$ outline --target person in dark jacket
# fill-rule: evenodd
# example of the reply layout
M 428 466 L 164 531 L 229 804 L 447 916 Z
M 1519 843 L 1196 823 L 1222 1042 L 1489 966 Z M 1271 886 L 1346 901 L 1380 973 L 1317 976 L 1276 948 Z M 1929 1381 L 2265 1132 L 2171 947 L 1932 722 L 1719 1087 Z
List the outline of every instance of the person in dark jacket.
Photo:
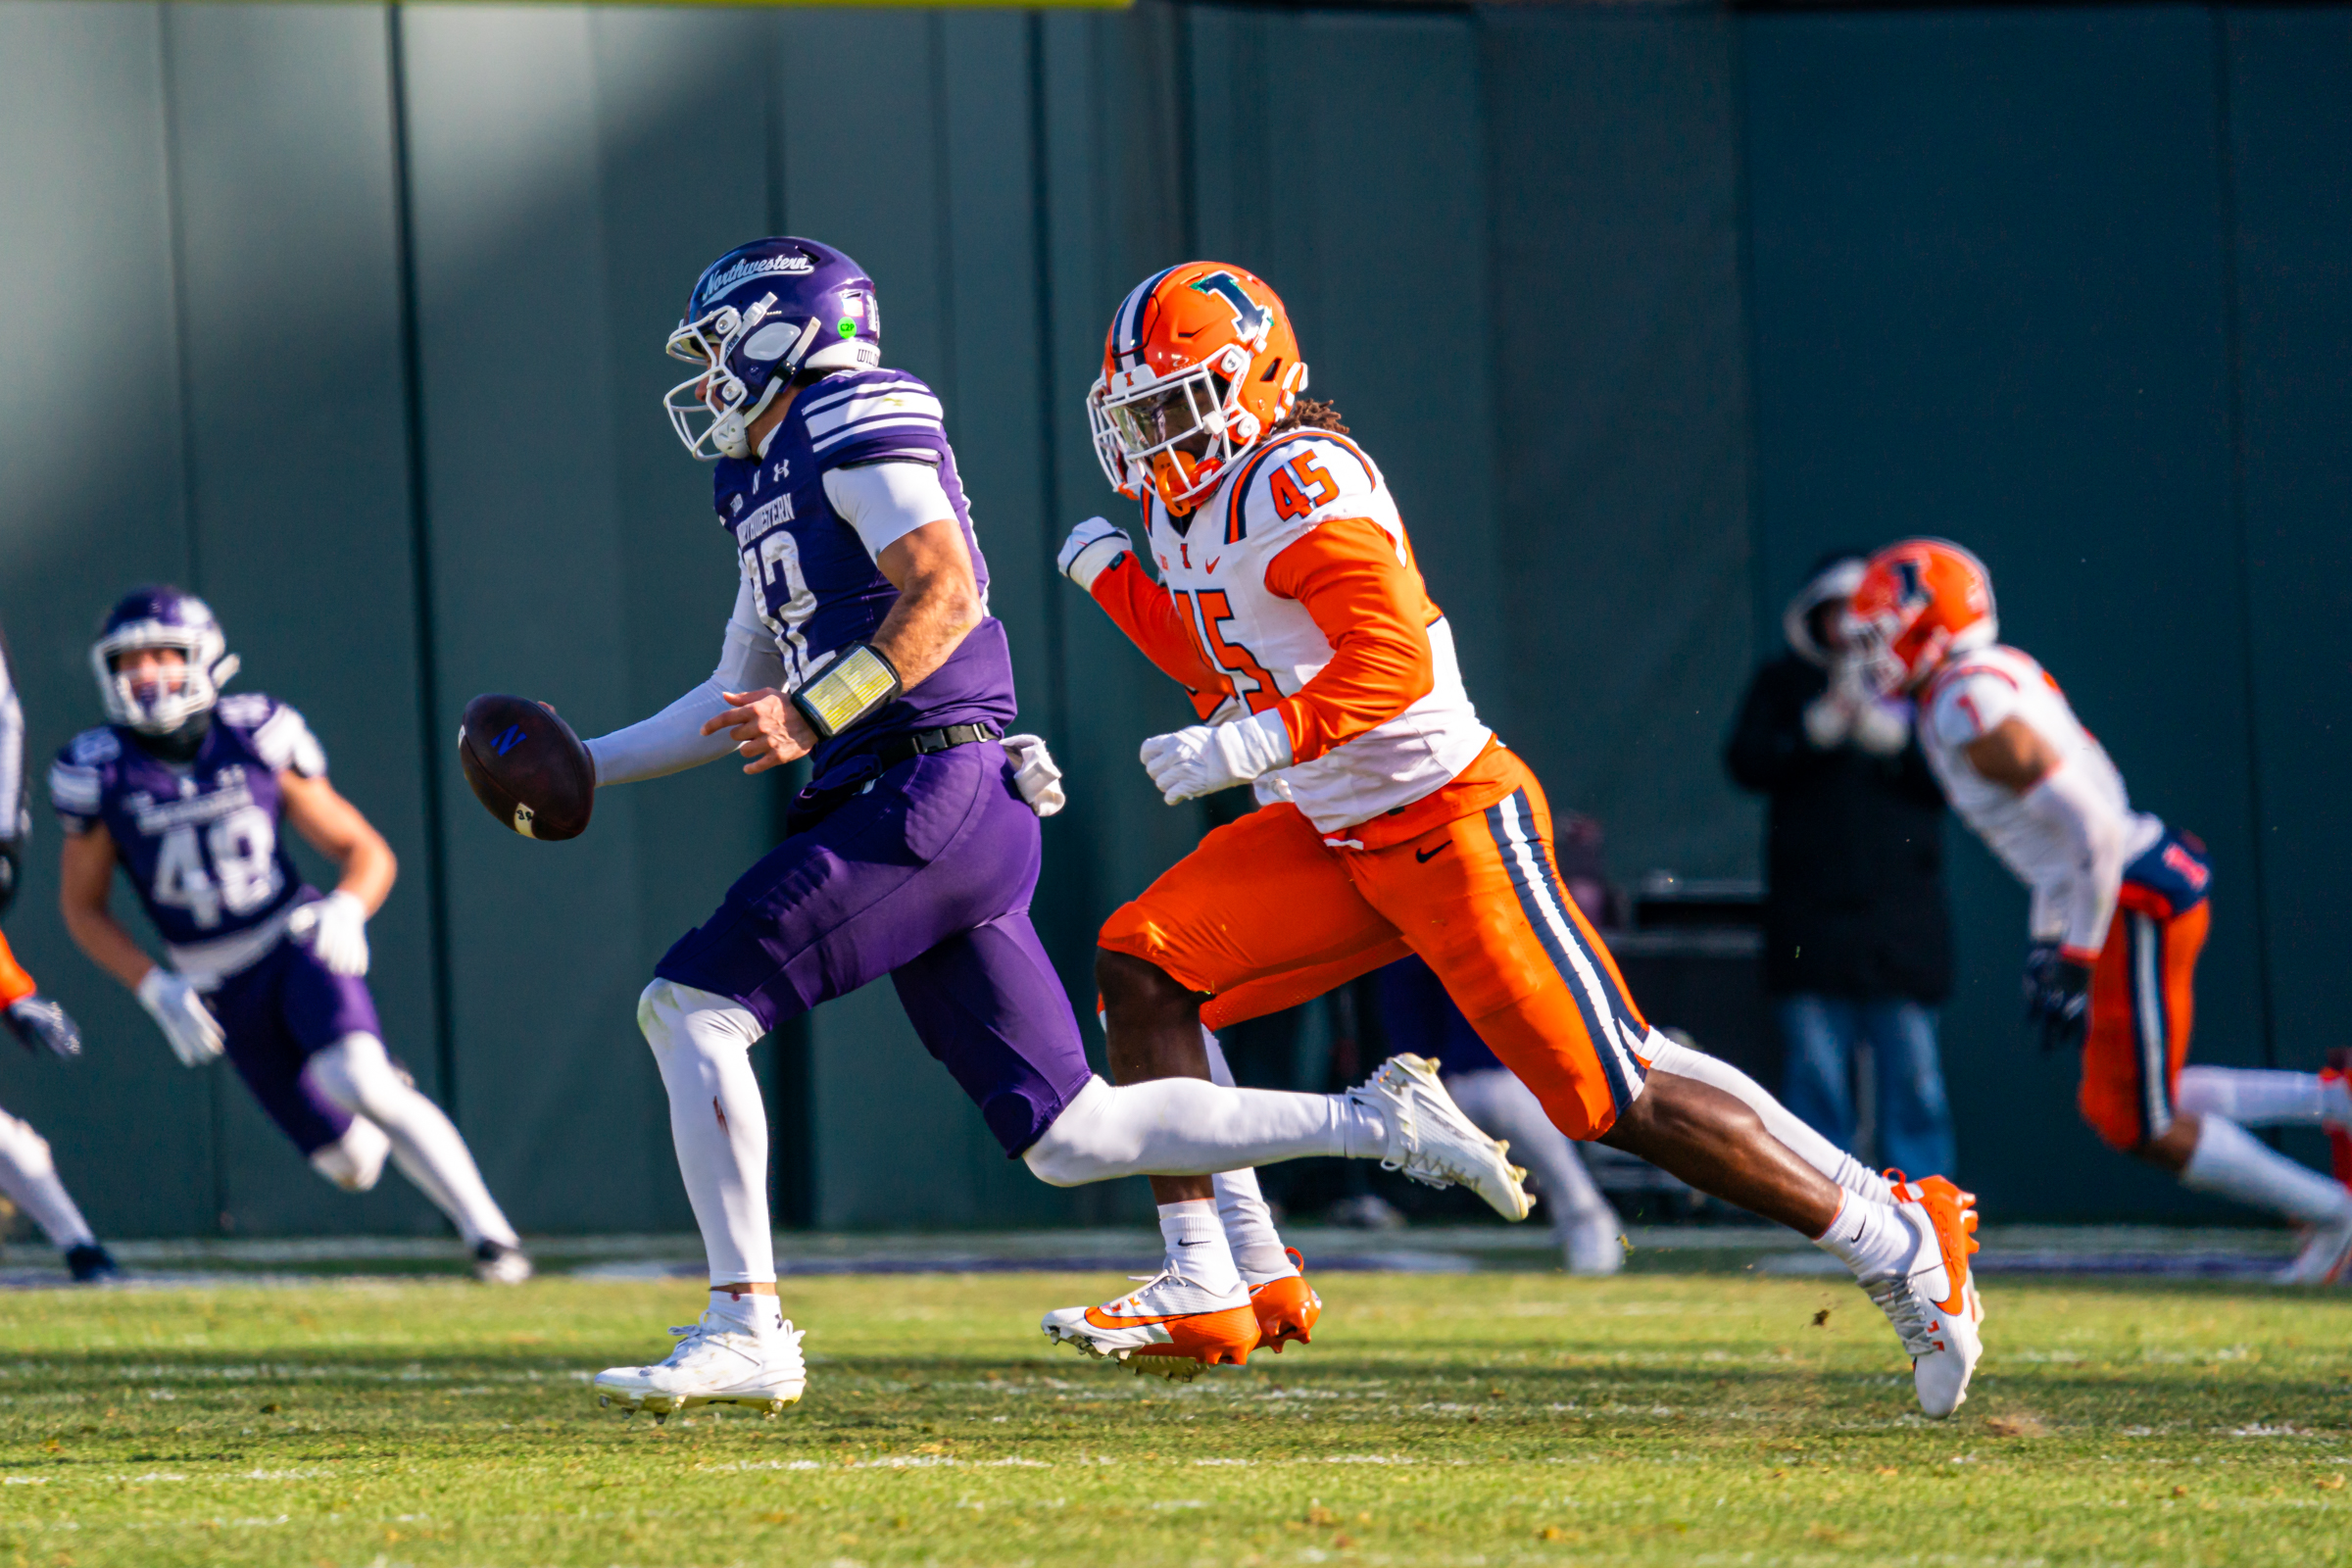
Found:
M 1860 551 L 1825 556 L 1784 615 L 1788 650 L 1755 671 L 1725 755 L 1727 769 L 1740 788 L 1767 796 L 1764 980 L 1785 1038 L 1786 1065 L 1782 1099 L 1791 1111 L 1850 1152 L 1857 1132 L 1850 1069 L 1857 1048 L 1871 1051 L 1876 1088 L 1876 1141 L 1881 1163 L 1910 1172 L 1951 1169 L 1954 1144 L 1937 1050 L 1936 1009 L 1951 987 L 1949 918 L 1942 879 L 1943 799 L 1915 739 L 1909 704 L 1872 697 L 1842 648 L 1839 621 L 1865 565 Z

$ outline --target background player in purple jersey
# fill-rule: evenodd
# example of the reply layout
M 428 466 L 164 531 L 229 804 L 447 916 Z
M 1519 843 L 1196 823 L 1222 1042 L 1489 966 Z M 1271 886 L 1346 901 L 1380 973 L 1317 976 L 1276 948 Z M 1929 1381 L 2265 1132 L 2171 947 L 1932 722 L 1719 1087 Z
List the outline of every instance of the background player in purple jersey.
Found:
M 50 1145 L 26 1122 L 0 1110 L 0 1191 L 34 1222 L 62 1252 L 76 1283 L 103 1283 L 120 1275 L 114 1260 L 98 1241 L 57 1174 Z M 0 913 L 9 909 L 19 889 L 22 855 L 31 825 L 24 791 L 24 719 L 5 649 L 0 649 Z M 61 1004 L 40 994 L 31 976 L 19 964 L 5 938 L 0 936 L 0 1019 L 29 1053 L 43 1050 L 69 1060 L 81 1053 L 79 1029 Z
M 220 695 L 238 663 L 203 602 L 167 586 L 129 593 L 109 612 L 91 657 L 111 724 L 79 733 L 61 753 L 50 773 L 51 798 L 66 831 L 61 899 L 70 933 L 86 954 L 137 995 L 184 1065 L 202 1066 L 224 1053 L 259 1102 L 321 1175 L 354 1192 L 373 1187 L 387 1155 L 456 1224 L 485 1283 L 520 1283 L 531 1268 L 455 1126 L 387 1055 L 365 976 L 370 959 L 364 926 L 392 889 L 397 864 L 381 835 L 327 782 L 325 756 L 297 710 L 263 694 Z M 123 868 L 166 945 L 170 964 L 156 964 L 108 909 L 116 866 Z M 323 897 L 304 883 L 277 830 L 281 817 L 343 872 L 335 890 Z
M 882 368 L 875 285 L 847 255 L 814 241 L 774 237 L 737 248 L 705 270 L 667 348 L 697 370 L 665 399 L 678 435 L 697 458 L 715 459 L 714 508 L 742 563 L 740 587 L 713 676 L 648 720 L 589 742 L 599 787 L 661 776 L 738 752 L 754 774 L 810 756 L 813 777 L 793 803 L 786 839 L 730 887 L 713 916 L 672 946 L 641 999 L 638 1017 L 664 1079 L 682 1176 L 710 1255 L 710 1307 L 660 1365 L 608 1369 L 595 1382 L 605 1399 L 660 1411 L 717 1401 L 780 1408 L 806 1386 L 799 1331 L 781 1317 L 766 1199 L 766 1118 L 748 1049 L 779 1022 L 888 974 L 925 1047 L 956 1077 L 1007 1152 L 1057 1186 L 1140 1173 L 1205 1174 L 1313 1153 L 1378 1157 L 1437 1185 L 1463 1180 L 1515 1218 L 1527 1204 L 1500 1148 L 1469 1125 L 1431 1079 L 1390 1072 L 1347 1096 L 1273 1095 L 1177 1077 L 1114 1089 L 1091 1074 L 1071 1007 L 1027 915 L 1040 865 L 1039 816 L 1058 808 L 1057 772 L 1035 737 L 1002 736 L 1017 710 L 1004 628 L 988 613 L 988 573 L 935 395 L 916 377 Z M 1185 1237 L 1178 1245 L 1226 1247 L 1222 1237 Z

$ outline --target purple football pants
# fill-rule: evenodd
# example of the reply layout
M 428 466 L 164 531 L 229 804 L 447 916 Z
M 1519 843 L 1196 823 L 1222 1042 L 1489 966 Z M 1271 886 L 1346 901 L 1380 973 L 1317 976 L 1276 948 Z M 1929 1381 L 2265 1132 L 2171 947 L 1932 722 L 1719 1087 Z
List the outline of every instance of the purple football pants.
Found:
M 254 964 L 225 978 L 205 998 L 225 1033 L 224 1052 L 256 1101 L 306 1156 L 340 1140 L 351 1123 L 350 1115 L 318 1093 L 302 1075 L 310 1056 L 354 1032 L 381 1037 L 381 1026 L 363 978 L 332 974 L 304 945 L 286 937 Z
M 1033 1144 L 1091 1077 L 1075 1016 L 1026 912 L 1041 868 L 1040 821 L 1012 784 L 1012 769 L 1001 746 L 983 742 L 909 760 L 878 773 L 869 758 L 847 762 L 804 791 L 794 810 L 822 817 L 793 833 L 736 882 L 711 919 L 674 944 L 656 969 L 661 978 L 733 999 L 768 1028 L 888 974 L 920 1040 L 965 1090 L 1009 1156 Z

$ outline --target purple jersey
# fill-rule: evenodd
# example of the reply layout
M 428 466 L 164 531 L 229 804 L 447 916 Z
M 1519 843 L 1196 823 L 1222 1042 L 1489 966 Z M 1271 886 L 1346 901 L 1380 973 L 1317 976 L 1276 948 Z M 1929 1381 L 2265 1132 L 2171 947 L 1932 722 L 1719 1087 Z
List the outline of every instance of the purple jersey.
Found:
M 892 369 L 841 372 L 804 388 L 758 460 L 720 459 L 714 474 L 714 507 L 743 558 L 745 573 L 759 589 L 760 613 L 784 660 L 787 690 L 798 686 L 841 649 L 872 638 L 898 597 L 852 526 L 834 510 L 821 481 L 826 471 L 893 460 L 934 464 L 966 541 L 984 607 L 989 578 L 935 395 L 919 379 Z M 907 731 L 976 722 L 1007 728 L 1017 711 L 1007 643 L 1002 622 L 988 615 L 921 685 L 855 728 L 818 748 L 811 765 L 820 776 L 837 760 Z
M 299 873 L 277 831 L 283 805 L 278 774 L 288 768 L 306 777 L 324 776 L 325 757 L 297 710 L 262 694 L 239 694 L 220 700 L 207 735 L 191 763 L 170 763 L 140 746 L 135 731 L 113 725 L 83 731 L 62 750 L 49 774 L 52 802 L 68 834 L 78 834 L 102 823 L 158 932 L 175 955 L 220 943 L 222 951 L 243 946 L 229 941 L 269 925 L 305 891 Z

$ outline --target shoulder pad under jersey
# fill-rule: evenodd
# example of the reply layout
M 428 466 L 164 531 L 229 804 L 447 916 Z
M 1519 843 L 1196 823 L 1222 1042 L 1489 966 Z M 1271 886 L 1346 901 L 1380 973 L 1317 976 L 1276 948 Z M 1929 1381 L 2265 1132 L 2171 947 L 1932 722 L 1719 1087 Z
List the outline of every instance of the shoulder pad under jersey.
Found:
M 98 815 L 102 806 L 107 765 L 121 757 L 121 741 L 109 728 L 99 728 L 80 732 L 61 750 L 49 772 L 48 786 L 53 808 L 76 831 L 89 819 Z
M 1361 504 L 1379 494 L 1383 483 L 1377 467 L 1350 439 L 1333 432 L 1304 428 L 1288 432 L 1246 455 L 1234 482 L 1225 491 L 1219 522 L 1226 543 L 1292 533 L 1331 516 L 1361 513 Z
M 122 755 L 122 742 L 110 726 L 100 726 L 77 733 L 61 752 L 61 760 L 74 765 L 85 767 L 96 767 L 115 760 Z
M 939 464 L 948 451 L 942 404 L 928 386 L 916 377 L 897 370 L 882 369 L 830 376 L 801 394 L 807 405 L 796 411 L 806 426 L 810 449 L 821 470 L 896 458 Z

